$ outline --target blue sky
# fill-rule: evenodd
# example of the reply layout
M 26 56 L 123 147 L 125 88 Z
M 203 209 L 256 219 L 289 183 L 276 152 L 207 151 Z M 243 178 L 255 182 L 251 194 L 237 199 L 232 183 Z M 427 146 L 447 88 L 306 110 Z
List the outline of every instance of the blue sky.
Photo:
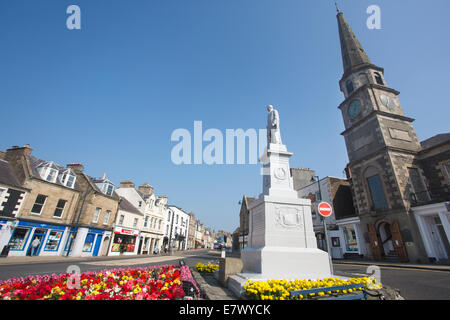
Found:
M 4 0 L 0 4 L 0 110 L 1 114 L 0 151 L 15 145 L 31 144 L 35 156 L 64 165 L 73 162 L 82 162 L 88 175 L 99 177 L 105 173 L 117 186 L 121 180 L 131 179 L 138 185 L 146 182 L 154 186 L 156 194 L 168 196 L 171 203 L 193 212 L 209 227 L 232 231 L 238 226 L 239 202 L 243 194 L 256 197 L 263 189 L 258 165 L 173 165 L 170 156 L 175 143 L 170 141 L 171 133 L 178 128 L 193 130 L 194 120 L 202 120 L 204 130 L 215 127 L 225 133 L 226 129 L 265 128 L 266 104 L 272 104 L 280 111 L 282 139 L 292 153 L 291 166 L 315 169 L 318 175 L 343 177 L 343 170 L 348 160 L 344 140 L 340 134 L 344 129 L 340 112 L 336 107 L 344 100 L 337 84 L 343 73 L 334 1 L 268 0 L 115 0 L 48 0 L 44 1 Z M 447 99 L 450 49 L 448 38 L 450 4 L 448 0 L 418 1 L 340 0 L 339 5 L 373 63 L 385 68 L 385 77 L 389 86 L 401 92 L 400 98 L 405 114 L 416 119 L 414 126 L 420 141 L 448 130 L 449 108 Z M 381 7 L 382 30 L 368 30 L 366 8 L 373 3 Z M 74 3 L 81 8 L 81 30 L 68 30 L 66 8 Z

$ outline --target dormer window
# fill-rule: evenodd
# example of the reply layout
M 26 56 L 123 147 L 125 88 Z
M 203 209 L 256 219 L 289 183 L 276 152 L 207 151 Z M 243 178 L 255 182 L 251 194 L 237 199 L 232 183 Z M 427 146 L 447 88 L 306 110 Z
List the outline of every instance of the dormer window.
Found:
M 95 181 L 96 185 L 97 185 L 101 192 L 109 196 L 112 196 L 115 188 L 114 185 L 114 184 L 107 179 L 101 179 L 103 180 L 99 180 Z
M 58 176 L 59 171 L 55 165 L 51 162 L 43 162 L 38 168 L 39 173 L 42 179 L 43 179 L 49 182 L 55 183 Z
M 114 189 L 114 185 L 113 185 L 109 183 L 105 183 L 104 186 L 104 190 L 101 190 L 107 195 L 112 196 Z
M 49 181 L 50 182 L 55 182 L 58 172 L 57 170 L 52 168 L 48 168 L 46 171 L 45 176 L 45 180 Z
M 61 183 L 65 186 L 73 189 L 76 178 L 76 177 L 72 172 L 70 169 L 63 172 L 61 178 Z

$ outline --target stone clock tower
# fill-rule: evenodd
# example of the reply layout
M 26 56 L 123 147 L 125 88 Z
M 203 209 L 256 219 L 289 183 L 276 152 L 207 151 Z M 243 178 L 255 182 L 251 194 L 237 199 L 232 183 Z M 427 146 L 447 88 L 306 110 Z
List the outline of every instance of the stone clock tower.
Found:
M 404 113 L 398 97 L 399 92 L 389 87 L 384 76 L 384 69 L 373 64 L 356 37 L 342 13 L 338 12 L 337 16 L 344 72 L 339 84 L 345 98 L 339 107 L 342 113 L 345 129 L 342 133 L 345 140 L 349 160 L 348 171 L 352 181 L 354 200 L 360 219 L 360 227 L 365 239 L 360 245 L 364 246 L 368 256 L 379 260 L 391 257 L 398 260 L 415 262 L 427 259 L 414 217 L 410 210 L 411 177 L 421 181 L 422 173 L 415 159 L 421 147 L 412 124 L 414 119 L 407 117 Z

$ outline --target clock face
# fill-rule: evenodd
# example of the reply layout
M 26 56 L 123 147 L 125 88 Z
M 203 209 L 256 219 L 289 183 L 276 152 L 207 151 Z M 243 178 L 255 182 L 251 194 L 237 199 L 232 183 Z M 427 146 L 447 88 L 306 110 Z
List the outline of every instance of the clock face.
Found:
M 355 100 L 351 102 L 348 109 L 348 113 L 351 118 L 355 118 L 361 111 L 361 104 L 360 100 Z

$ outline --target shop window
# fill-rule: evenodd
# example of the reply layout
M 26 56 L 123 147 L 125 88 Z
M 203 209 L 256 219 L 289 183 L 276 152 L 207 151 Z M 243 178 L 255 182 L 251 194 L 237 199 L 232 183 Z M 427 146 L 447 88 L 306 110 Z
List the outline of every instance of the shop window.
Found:
M 20 228 L 16 227 L 9 243 L 10 247 L 10 250 L 23 250 L 29 235 L 30 231 L 30 229 L 26 228 Z
M 107 210 L 105 216 L 103 224 L 106 224 L 104 225 L 108 224 L 111 212 L 110 210 Z
M 95 238 L 95 234 L 93 233 L 88 233 L 86 237 L 85 242 L 83 246 L 83 252 L 91 252 L 92 250 L 93 245 Z
M 57 204 L 56 209 L 55 207 L 54 217 L 61 218 L 67 201 L 65 200 L 60 199 Z
M 340 247 L 340 238 L 338 237 L 333 237 L 331 238 L 332 246 L 335 247 Z
M 345 226 L 346 227 L 343 227 L 344 238 L 345 238 L 346 251 L 353 252 L 358 250 L 357 242 L 355 229 L 353 227 L 349 227 Z
M 96 208 L 93 219 L 92 223 L 93 222 L 94 223 L 97 223 L 100 215 L 101 209 L 102 208 Z
M 62 236 L 62 232 L 60 231 L 50 231 L 50 234 L 49 234 L 47 243 L 44 250 L 47 251 L 57 251 Z
M 113 241 L 113 245 L 111 251 L 114 252 L 121 252 L 119 253 L 128 252 L 134 252 L 135 248 L 135 244 L 136 236 L 120 234 L 115 234 Z
M 41 214 L 42 210 L 43 207 L 46 201 L 47 197 L 47 196 L 39 194 L 36 198 L 35 202 L 31 210 L 31 213 L 37 214 Z

